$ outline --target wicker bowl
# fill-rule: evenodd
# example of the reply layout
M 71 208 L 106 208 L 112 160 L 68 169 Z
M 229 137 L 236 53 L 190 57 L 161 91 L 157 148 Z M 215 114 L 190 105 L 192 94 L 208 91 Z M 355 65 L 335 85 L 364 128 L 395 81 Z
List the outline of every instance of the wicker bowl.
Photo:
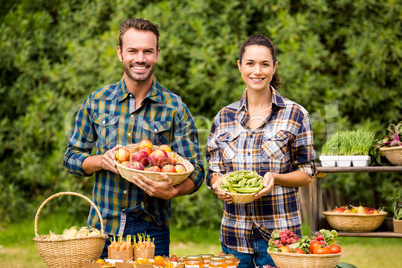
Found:
M 35 218 L 35 236 L 33 240 L 41 257 L 46 265 L 49 267 L 62 267 L 81 268 L 84 262 L 92 261 L 93 262 L 100 258 L 108 235 L 104 233 L 104 229 L 103 220 L 99 211 L 95 204 L 88 198 L 80 194 L 72 192 L 62 192 L 51 196 L 44 201 L 37 211 Z M 44 205 L 53 198 L 63 195 L 74 195 L 82 198 L 89 202 L 95 209 L 99 217 L 101 225 L 101 235 L 85 237 L 65 239 L 51 240 L 49 239 L 50 235 L 38 235 L 38 221 L 39 215 Z
M 398 166 L 402 166 L 402 146 L 396 146 L 394 147 L 381 147 L 380 149 L 384 154 L 384 155 L 388 160 L 388 161 L 394 165 Z
M 255 200 L 255 193 L 245 194 L 247 193 L 242 194 L 236 193 L 230 193 L 226 191 L 221 188 L 223 178 L 229 176 L 230 173 L 228 173 L 220 177 L 216 183 L 217 187 L 217 189 L 221 192 L 228 194 L 232 197 L 233 203 L 244 204 L 252 202 Z
M 277 266 L 283 268 L 292 268 L 296 267 L 301 268 L 332 268 L 336 266 L 339 261 L 341 257 L 342 253 L 332 254 L 300 254 L 280 252 L 275 252 L 268 250 L 268 252 Z
M 324 212 L 325 217 L 330 225 L 330 226 L 339 231 L 356 232 L 371 232 L 377 229 L 381 225 L 385 218 L 388 213 L 380 210 L 379 214 L 364 214 L 346 213 Z
M 163 180 L 161 176 L 162 172 L 152 172 L 148 171 L 136 170 L 125 167 L 121 165 L 119 161 L 115 160 L 116 165 L 119 172 L 122 177 L 127 180 L 131 182 L 134 175 L 141 174 L 145 175 L 148 178 L 158 182 Z M 165 173 L 172 181 L 174 185 L 180 184 L 182 182 L 194 171 L 194 166 L 186 159 L 178 155 L 178 162 L 184 165 L 187 171 L 182 173 Z M 138 152 L 138 144 L 132 144 L 125 146 L 131 153 Z M 159 147 L 157 146 L 153 146 L 153 150 Z

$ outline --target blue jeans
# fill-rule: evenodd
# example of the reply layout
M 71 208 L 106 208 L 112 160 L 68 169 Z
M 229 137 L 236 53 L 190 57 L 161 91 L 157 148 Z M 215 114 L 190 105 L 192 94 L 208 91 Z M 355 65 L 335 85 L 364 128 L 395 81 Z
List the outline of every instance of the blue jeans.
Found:
M 257 267 L 261 268 L 267 264 L 273 266 L 271 267 L 276 267 L 270 255 L 267 253 L 268 245 L 267 241 L 261 238 L 262 239 L 254 239 L 253 244 L 254 254 L 243 253 L 230 249 L 221 243 L 222 248 L 222 252 L 229 254 L 233 254 L 236 258 L 240 260 L 240 262 L 237 268 L 246 268 Z
M 155 223 L 151 223 L 128 215 L 126 224 L 125 229 L 123 235 L 124 239 L 128 235 L 135 236 L 138 241 L 138 235 L 136 234 L 141 234 L 145 233 L 146 235 L 151 237 L 151 242 L 154 238 L 155 250 L 155 256 L 169 256 L 170 234 L 170 229 L 163 226 L 160 226 Z M 110 235 L 108 240 L 106 239 L 105 247 L 100 258 L 104 259 L 108 257 L 108 253 L 107 249 L 110 244 Z

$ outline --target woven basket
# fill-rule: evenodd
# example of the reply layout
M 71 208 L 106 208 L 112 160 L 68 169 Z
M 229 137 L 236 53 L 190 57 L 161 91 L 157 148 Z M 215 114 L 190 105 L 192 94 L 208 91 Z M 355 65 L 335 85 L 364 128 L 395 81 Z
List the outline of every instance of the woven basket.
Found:
M 323 212 L 330 226 L 339 231 L 356 232 L 371 232 L 377 229 L 381 225 L 385 218 L 388 213 L 382 211 L 377 214 L 363 214 L 347 213 Z
M 217 189 L 221 192 L 229 195 L 232 197 L 233 203 L 244 204 L 252 202 L 255 200 L 255 194 L 257 193 L 244 194 L 234 193 L 230 193 L 226 191 L 221 188 L 221 183 L 223 178 L 229 176 L 230 173 L 227 173 L 219 178 L 217 182 L 216 181 Z
M 302 268 L 335 268 L 341 257 L 342 253 L 332 254 L 300 254 L 280 252 L 274 252 L 268 250 L 268 252 L 274 261 L 276 266 L 283 268 L 295 268 L 293 267 Z
M 402 146 L 397 146 L 395 147 L 381 147 L 380 149 L 384 154 L 388 161 L 394 165 L 398 166 L 402 166 Z
M 104 234 L 104 229 L 103 220 L 99 211 L 95 204 L 88 198 L 80 194 L 72 192 L 61 192 L 51 196 L 44 201 L 37 211 L 35 218 L 35 236 L 33 239 L 38 251 L 44 262 L 49 267 L 81 268 L 84 261 L 95 261 L 100 258 L 108 235 Z M 38 221 L 39 215 L 44 205 L 52 199 L 63 195 L 74 195 L 82 198 L 88 201 L 95 209 L 99 217 L 101 225 L 101 235 L 95 236 L 66 239 L 52 240 L 49 239 L 50 235 L 38 235 Z
M 162 172 L 152 172 L 148 171 L 136 170 L 125 167 L 121 165 L 119 161 L 115 160 L 116 165 L 119 172 L 122 177 L 127 180 L 131 182 L 134 175 L 141 174 L 145 175 L 148 178 L 158 182 L 163 180 L 161 177 Z M 178 155 L 178 162 L 184 165 L 187 171 L 182 173 L 165 173 L 172 181 L 174 185 L 180 184 L 182 182 L 194 171 L 194 166 L 186 159 Z M 138 152 L 138 144 L 132 144 L 125 146 L 131 153 Z M 157 146 L 153 146 L 153 150 L 159 147 Z

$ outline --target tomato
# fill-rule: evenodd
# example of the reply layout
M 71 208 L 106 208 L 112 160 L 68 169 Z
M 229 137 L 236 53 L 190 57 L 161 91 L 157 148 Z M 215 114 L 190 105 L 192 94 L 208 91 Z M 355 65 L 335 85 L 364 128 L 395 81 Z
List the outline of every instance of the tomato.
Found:
M 305 254 L 305 253 L 302 249 L 298 248 L 296 248 L 292 250 L 292 253 L 301 254 Z
M 310 247 L 310 251 L 313 252 L 313 250 L 316 246 L 325 245 L 325 242 L 323 241 L 319 241 L 315 240 L 311 242 Z
M 330 254 L 329 248 L 324 246 L 325 245 L 319 245 L 321 246 L 317 246 L 313 248 L 313 252 L 311 253 L 316 254 Z
M 139 263 L 142 264 L 149 264 L 149 260 L 147 258 L 143 258 L 139 260 Z
M 332 254 L 336 254 L 342 252 L 341 247 L 338 245 L 334 244 L 335 245 L 331 245 L 329 248 L 330 253 Z
M 279 248 L 278 252 L 280 252 L 291 253 L 291 251 L 288 247 L 284 246 L 283 246 Z
M 158 255 L 159 256 L 155 256 L 154 259 L 154 264 L 157 265 L 165 265 L 166 262 L 165 261 L 163 257 Z

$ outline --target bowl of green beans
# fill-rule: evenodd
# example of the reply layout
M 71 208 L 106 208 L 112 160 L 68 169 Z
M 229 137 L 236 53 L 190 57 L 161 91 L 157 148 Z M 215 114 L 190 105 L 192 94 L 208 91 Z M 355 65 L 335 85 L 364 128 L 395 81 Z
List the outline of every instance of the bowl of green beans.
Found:
M 219 179 L 217 186 L 218 190 L 225 193 L 229 194 L 231 196 L 234 203 L 239 203 L 243 204 L 252 202 L 255 198 L 255 194 L 262 190 L 263 186 L 263 177 L 259 175 L 256 171 L 240 170 L 234 172 L 228 173 L 221 177 Z

